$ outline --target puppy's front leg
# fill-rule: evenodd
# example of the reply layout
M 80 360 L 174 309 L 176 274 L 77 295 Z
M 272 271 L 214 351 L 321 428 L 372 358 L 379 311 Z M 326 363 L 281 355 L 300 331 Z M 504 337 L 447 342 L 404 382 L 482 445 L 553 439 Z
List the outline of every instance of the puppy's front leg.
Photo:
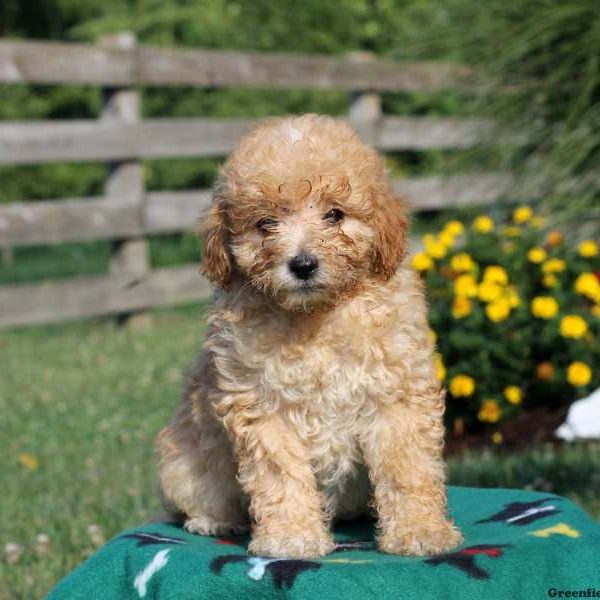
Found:
M 228 415 L 227 426 L 232 434 L 239 467 L 239 480 L 244 490 L 250 496 L 250 514 L 254 524 L 249 550 L 254 554 L 263 556 L 303 558 L 324 556 L 333 550 L 333 539 L 327 528 L 322 499 L 317 489 L 315 478 L 311 470 L 305 449 L 293 429 L 277 416 L 270 415 L 251 417 L 241 412 Z
M 374 488 L 374 501 L 379 517 L 378 545 L 381 550 L 388 553 L 417 556 L 444 553 L 462 542 L 462 535 L 446 517 L 445 469 L 442 457 L 443 441 L 443 404 L 437 390 L 428 395 L 380 405 L 374 425 L 362 438 L 362 448 Z

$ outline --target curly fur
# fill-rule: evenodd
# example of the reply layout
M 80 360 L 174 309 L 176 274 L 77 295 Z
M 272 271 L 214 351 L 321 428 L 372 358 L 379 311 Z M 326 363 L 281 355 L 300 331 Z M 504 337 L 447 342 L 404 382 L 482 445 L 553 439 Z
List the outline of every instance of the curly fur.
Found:
M 332 551 L 331 520 L 363 514 L 370 504 L 378 516 L 378 544 L 382 551 L 409 555 L 438 554 L 461 542 L 460 533 L 446 517 L 443 447 L 443 397 L 435 375 L 423 289 L 417 277 L 404 262 L 406 221 L 404 203 L 394 195 L 386 179 L 383 163 L 375 151 L 361 143 L 352 128 L 329 117 L 306 116 L 266 121 L 245 137 L 227 160 L 216 186 L 213 206 L 204 224 L 203 272 L 219 289 L 211 311 L 207 339 L 196 362 L 189 371 L 183 401 L 172 423 L 158 435 L 162 494 L 170 510 L 185 515 L 187 529 L 202 534 L 218 534 L 252 527 L 251 552 L 264 556 L 317 557 Z M 314 280 L 300 281 L 289 272 L 288 261 L 300 251 L 316 255 L 320 264 Z M 344 212 L 339 222 L 327 217 L 333 208 Z

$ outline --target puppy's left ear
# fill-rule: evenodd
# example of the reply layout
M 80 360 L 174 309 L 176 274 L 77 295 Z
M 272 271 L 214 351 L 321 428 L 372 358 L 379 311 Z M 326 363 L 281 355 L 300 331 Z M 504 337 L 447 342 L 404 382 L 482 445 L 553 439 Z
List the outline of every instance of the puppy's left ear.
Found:
M 406 254 L 407 245 L 406 236 L 408 221 L 405 203 L 400 197 L 395 195 L 388 185 L 384 184 L 371 190 L 374 209 L 373 216 L 373 222 L 375 229 L 375 236 L 373 245 L 372 268 L 375 273 L 387 279 L 392 277 Z

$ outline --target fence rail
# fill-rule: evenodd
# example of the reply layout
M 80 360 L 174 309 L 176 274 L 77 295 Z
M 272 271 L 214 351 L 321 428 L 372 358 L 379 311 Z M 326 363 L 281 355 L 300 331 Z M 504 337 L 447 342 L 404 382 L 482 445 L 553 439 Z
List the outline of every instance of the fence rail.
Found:
M 232 150 L 237 139 L 251 129 L 259 120 L 231 119 L 198 119 L 150 119 L 137 123 L 125 123 L 94 121 L 79 121 L 37 122 L 0 124 L 0 164 L 25 164 L 64 161 L 95 161 L 199 156 L 210 157 L 222 156 Z M 363 126 L 361 133 L 364 140 L 383 151 L 394 150 L 462 149 L 488 143 L 492 130 L 489 121 L 472 119 L 383 117 L 376 122 Z
M 161 306 L 206 299 L 211 296 L 211 286 L 199 275 L 197 266 L 183 266 L 158 269 L 154 269 L 143 277 L 137 279 L 125 274 L 116 274 L 23 284 L 11 286 L 0 286 L 0 327 L 14 326 L 56 321 L 107 314 L 131 313 L 154 306 Z
M 103 197 L 83 199 L 56 200 L 6 204 L 0 206 L 0 247 L 20 246 L 94 240 L 176 232 L 193 230 L 199 215 L 209 207 L 211 199 L 210 190 L 188 190 L 169 192 L 148 192 L 142 204 L 114 201 L 109 202 Z M 443 209 L 451 204 L 456 207 L 474 204 L 489 204 L 508 191 L 513 182 L 513 177 L 497 174 L 482 174 L 471 176 L 462 175 L 449 177 L 435 176 L 393 180 L 393 188 L 407 199 L 413 211 Z
M 143 159 L 198 156 L 217 157 L 227 154 L 239 138 L 255 124 L 255 119 L 142 119 L 139 108 L 141 86 L 166 86 L 340 89 L 351 92 L 348 117 L 365 141 L 384 151 L 459 149 L 502 143 L 520 143 L 517 137 L 495 140 L 493 124 L 483 119 L 405 117 L 382 114 L 380 92 L 434 92 L 449 89 L 475 93 L 467 68 L 453 64 L 396 62 L 359 54 L 338 57 L 188 49 L 167 49 L 139 46 L 131 33 L 104 38 L 96 45 L 43 42 L 0 41 L 0 82 L 45 84 L 66 83 L 99 85 L 103 92 L 103 108 L 97 120 L 0 123 L 0 164 L 6 165 L 72 161 L 102 161 L 111 166 L 103 195 L 97 197 L 0 204 L 0 248 L 92 240 L 111 240 L 113 250 L 108 274 L 96 277 L 0 286 L 0 327 L 106 314 L 137 314 L 152 306 L 203 299 L 210 295 L 210 286 L 199 276 L 196 266 L 150 269 L 147 235 L 193 230 L 199 214 L 211 204 L 209 190 L 146 192 L 141 163 Z M 507 193 L 514 181 L 510 175 L 497 172 L 465 175 L 423 177 L 394 180 L 395 189 L 406 197 L 414 210 L 434 210 L 475 203 L 491 203 Z
M 369 55 L 358 53 L 340 57 L 234 51 L 137 47 L 133 44 L 116 47 L 48 42 L 2 41 L 0 45 L 0 82 L 13 83 L 71 83 L 126 87 L 135 85 L 156 86 L 237 87 L 270 88 L 299 88 L 388 91 L 392 92 L 437 91 L 447 89 L 469 89 L 469 70 L 463 66 L 449 63 L 423 62 L 399 62 L 381 59 L 375 60 Z

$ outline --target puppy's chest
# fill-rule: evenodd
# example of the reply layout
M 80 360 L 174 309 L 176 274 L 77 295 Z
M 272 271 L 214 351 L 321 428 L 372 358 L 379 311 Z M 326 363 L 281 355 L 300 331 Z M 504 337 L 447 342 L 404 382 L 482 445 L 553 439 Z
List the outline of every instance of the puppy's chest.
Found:
M 313 400 L 318 400 L 323 403 L 336 405 L 342 403 L 344 398 L 360 394 L 364 391 L 360 381 L 361 363 L 360 359 L 344 349 L 322 344 L 311 344 L 304 347 L 285 346 L 274 350 L 265 360 L 263 381 L 266 387 L 270 387 L 280 395 L 282 401 L 293 403 Z
M 385 346 L 386 334 L 382 331 L 373 332 L 363 321 L 342 326 L 319 329 L 313 336 L 274 335 L 265 324 L 238 331 L 228 339 L 236 341 L 226 354 L 235 360 L 223 363 L 232 369 L 231 376 L 239 376 L 259 393 L 257 400 L 267 412 L 275 411 L 281 415 L 306 442 L 311 456 L 311 461 L 320 481 L 336 480 L 344 473 L 352 473 L 356 464 L 361 462 L 358 440 L 361 434 L 369 429 L 380 399 L 392 396 L 398 384 L 397 369 Z
M 325 423 L 337 418 L 342 420 L 355 419 L 357 413 L 379 397 L 391 394 L 397 385 L 398 370 L 386 349 L 384 331 L 374 335 L 361 323 L 354 323 L 347 326 L 343 334 L 333 328 L 325 328 L 312 336 L 278 336 L 272 340 L 268 335 L 238 336 L 238 340 L 245 338 L 244 343 L 238 345 L 236 354 L 245 371 L 253 374 L 258 389 L 266 405 L 276 406 L 282 409 L 301 407 L 309 412 L 307 416 Z
M 327 346 L 310 348 L 294 356 L 284 352 L 265 362 L 265 381 L 263 387 L 265 398 L 271 397 L 279 412 L 305 441 L 311 457 L 311 461 L 319 480 L 337 479 L 342 473 L 351 472 L 359 461 L 358 436 L 367 427 L 368 417 L 372 414 L 373 396 L 369 391 L 367 362 L 348 349 Z M 271 374 L 276 371 L 277 375 L 272 379 Z

